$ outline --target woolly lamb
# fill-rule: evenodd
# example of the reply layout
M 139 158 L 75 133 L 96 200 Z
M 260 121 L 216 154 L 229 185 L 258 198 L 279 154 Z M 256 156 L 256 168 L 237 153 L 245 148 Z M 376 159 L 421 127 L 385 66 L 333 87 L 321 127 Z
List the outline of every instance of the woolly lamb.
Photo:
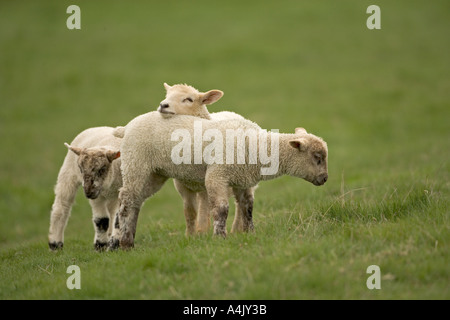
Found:
M 165 115 L 193 115 L 197 117 L 218 121 L 235 119 L 246 120 L 243 117 L 233 112 L 225 111 L 213 113 L 209 113 L 206 105 L 210 105 L 218 100 L 223 96 L 223 92 L 219 90 L 211 90 L 205 93 L 200 92 L 193 87 L 185 84 L 179 84 L 171 86 L 166 83 L 163 84 L 166 90 L 166 97 L 160 104 L 158 111 Z M 174 183 L 176 189 L 183 199 L 184 211 L 187 227 L 186 234 L 193 234 L 194 230 L 200 233 L 206 233 L 210 228 L 210 213 L 208 207 L 208 199 L 206 191 L 200 191 L 192 190 L 188 185 L 184 184 L 175 178 Z M 231 232 L 239 232 L 253 230 L 253 222 L 245 223 L 243 210 L 248 210 L 248 208 L 240 208 L 240 202 L 236 200 L 236 205 L 235 218 L 232 227 Z M 256 186 L 245 191 L 247 197 L 253 199 Z M 232 194 L 231 187 L 229 194 Z
M 114 137 L 112 133 L 114 129 L 109 127 L 98 127 L 88 129 L 82 132 L 72 141 L 71 145 L 65 144 L 69 149 L 59 173 L 55 189 L 55 199 L 52 206 L 49 233 L 49 248 L 55 250 L 63 247 L 64 239 L 64 232 L 79 185 L 83 185 L 84 192 L 89 201 L 93 211 L 93 222 L 95 231 L 94 244 L 95 249 L 100 250 L 104 248 L 108 241 L 108 237 L 112 230 L 111 226 L 113 219 L 113 215 L 117 212 L 119 204 L 118 194 L 122 183 L 120 168 L 120 160 L 114 160 L 120 157 L 119 150 L 121 139 Z
M 252 201 L 243 191 L 256 186 L 260 180 L 269 180 L 284 175 L 302 178 L 316 185 L 323 185 L 328 180 L 327 165 L 327 145 L 323 140 L 298 127 L 295 134 L 282 134 L 264 131 L 250 121 L 237 119 L 221 121 L 208 120 L 182 115 L 161 119 L 164 115 L 159 112 L 151 112 L 134 118 L 126 127 L 126 131 L 121 145 L 123 185 L 119 195 L 121 203 L 120 208 L 115 218 L 114 228 L 108 247 L 113 250 L 118 247 L 127 248 L 133 247 L 138 215 L 144 201 L 159 190 L 168 178 L 174 178 L 196 191 L 207 191 L 210 211 L 214 219 L 214 235 L 226 236 L 226 221 L 228 214 L 228 191 L 231 186 L 236 199 L 242 208 L 249 208 L 243 220 L 252 221 L 251 213 Z M 246 161 L 242 164 L 236 163 L 237 147 L 233 151 L 235 163 L 230 165 L 222 156 L 222 162 L 207 162 L 204 158 L 200 158 L 200 163 L 196 162 L 196 139 L 195 130 L 200 127 L 203 135 L 210 130 L 215 130 L 225 136 L 229 130 L 255 130 L 259 133 L 258 140 L 260 146 L 265 143 L 268 148 L 267 154 L 272 153 L 271 147 L 273 142 L 279 142 L 278 170 L 270 174 L 263 175 L 264 164 L 261 159 L 254 163 L 249 162 L 248 141 L 244 140 L 247 145 L 245 157 Z M 172 140 L 174 132 L 187 132 L 194 140 L 184 156 L 194 158 L 194 162 L 175 164 L 173 160 L 174 149 L 178 144 Z M 200 150 L 204 153 L 210 146 L 205 143 L 205 139 L 201 138 Z
M 166 97 L 160 104 L 157 110 L 167 117 L 174 115 L 191 115 L 205 119 L 219 120 L 244 119 L 243 117 L 233 112 L 225 111 L 213 113 L 210 114 L 206 106 L 211 104 L 219 100 L 223 96 L 223 92 L 219 90 L 211 90 L 205 93 L 199 91 L 193 87 L 185 84 L 178 84 L 171 86 L 166 83 L 163 84 L 166 90 Z M 190 235 L 196 232 L 201 233 L 207 232 L 210 228 L 210 213 L 208 209 L 208 200 L 206 191 L 197 191 L 175 179 L 174 180 L 174 186 L 183 199 L 185 219 L 186 219 L 186 234 Z M 231 232 L 246 231 L 253 229 L 253 223 L 244 223 L 243 216 L 243 210 L 249 209 L 239 207 L 238 201 L 236 201 L 236 213 Z M 117 127 L 113 133 L 116 137 L 124 138 L 125 133 L 125 127 Z M 253 198 L 256 187 L 246 191 L 247 197 Z M 230 195 L 233 193 L 230 187 Z

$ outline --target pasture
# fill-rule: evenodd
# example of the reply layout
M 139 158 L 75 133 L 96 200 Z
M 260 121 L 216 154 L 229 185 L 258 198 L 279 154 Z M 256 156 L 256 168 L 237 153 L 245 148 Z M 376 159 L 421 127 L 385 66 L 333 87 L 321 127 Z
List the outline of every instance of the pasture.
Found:
M 450 225 L 449 217 L 450 95 L 450 5 L 448 1 L 263 1 L 84 1 L 44 1 L 1 1 L 0 10 L 0 299 L 449 299 Z M 321 188 L 289 176 L 261 183 L 256 192 L 254 211 L 255 233 L 230 235 L 224 240 L 207 235 L 186 238 L 182 201 L 170 181 L 141 208 L 134 250 L 96 253 L 92 243 L 94 235 L 91 208 L 80 189 L 66 231 L 63 252 L 50 252 L 46 242 L 57 174 L 67 151 L 63 144 L 88 127 L 124 125 L 138 115 L 156 109 L 165 94 L 163 83 L 188 83 L 202 91 L 221 89 L 226 95 L 208 111 L 232 110 L 266 128 L 289 132 L 300 126 L 327 141 L 329 152 L 329 180 Z M 373 3 L 381 7 L 381 30 L 368 30 L 366 8 Z M 72 3 L 81 7 L 81 30 L 68 30 L 66 9 Z M 366 283 L 368 265 L 380 266 L 381 290 L 368 290 Z M 79 265 L 81 272 L 81 290 L 69 290 L 66 285 L 69 265 Z M 230 230 L 235 211 L 232 204 L 226 227 Z

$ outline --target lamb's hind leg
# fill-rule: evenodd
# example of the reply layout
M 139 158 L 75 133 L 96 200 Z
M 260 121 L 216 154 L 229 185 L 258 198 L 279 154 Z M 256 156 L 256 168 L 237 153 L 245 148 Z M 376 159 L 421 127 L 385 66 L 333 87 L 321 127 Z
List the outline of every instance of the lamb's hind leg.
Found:
M 81 183 L 77 180 L 76 176 L 71 175 L 63 171 L 63 168 L 58 177 L 57 183 L 55 187 L 55 199 L 52 207 L 50 219 L 50 225 L 48 239 L 49 249 L 54 250 L 63 248 L 64 238 L 64 231 L 68 221 L 73 203 L 74 202 L 77 190 Z
M 120 205 L 119 209 L 115 217 L 114 228 L 108 244 L 108 250 L 116 250 L 119 246 L 124 249 L 128 249 L 134 247 L 134 242 L 138 217 L 140 209 L 144 201 L 158 191 L 164 184 L 167 178 L 152 173 L 145 183 L 140 183 L 136 180 L 128 184 L 124 180 L 124 186 L 119 193 Z
M 253 231 L 254 229 L 253 221 L 252 217 L 254 197 L 254 188 L 244 189 L 237 189 L 233 188 L 233 192 L 236 200 L 236 215 L 233 224 L 231 232 L 233 233 L 238 232 L 244 232 Z

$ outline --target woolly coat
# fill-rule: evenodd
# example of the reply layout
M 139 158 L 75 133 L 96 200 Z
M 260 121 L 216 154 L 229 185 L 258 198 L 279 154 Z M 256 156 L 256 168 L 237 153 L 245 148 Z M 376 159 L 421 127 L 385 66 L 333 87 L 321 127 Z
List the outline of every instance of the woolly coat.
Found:
M 254 123 L 246 119 L 214 120 L 207 120 L 187 115 L 165 116 L 158 112 L 150 112 L 134 118 L 127 126 L 121 147 L 122 161 L 122 171 L 124 182 L 124 186 L 132 188 L 133 184 L 142 183 L 142 180 L 154 173 L 165 177 L 174 178 L 189 186 L 196 186 L 198 191 L 205 190 L 205 179 L 214 179 L 218 181 L 222 181 L 232 187 L 243 188 L 250 188 L 257 185 L 258 181 L 272 179 L 285 174 L 306 178 L 315 172 L 308 172 L 310 166 L 307 159 L 302 159 L 298 155 L 298 151 L 289 146 L 288 141 L 300 137 L 294 134 L 280 134 L 267 132 Z M 204 161 L 200 164 L 194 164 L 194 149 L 195 139 L 202 139 L 202 137 L 194 137 L 195 123 L 201 124 L 203 134 L 208 130 L 218 130 L 225 138 L 227 129 L 255 130 L 261 133 L 266 133 L 269 138 L 266 142 L 269 155 L 272 136 L 280 139 L 279 161 L 280 169 L 275 174 L 266 176 L 261 175 L 261 169 L 264 165 L 259 161 L 255 164 L 237 164 L 236 157 L 234 164 L 225 164 L 225 149 L 224 153 L 223 164 L 208 164 Z M 174 164 L 171 157 L 172 151 L 179 141 L 172 141 L 172 133 L 178 129 L 187 131 L 192 139 L 191 164 Z M 309 134 L 304 134 L 304 138 L 311 136 L 326 148 L 325 144 L 321 139 Z M 212 142 L 202 141 L 203 151 Z M 248 160 L 248 148 L 246 148 L 246 160 Z M 237 154 L 236 146 L 234 154 L 235 158 Z

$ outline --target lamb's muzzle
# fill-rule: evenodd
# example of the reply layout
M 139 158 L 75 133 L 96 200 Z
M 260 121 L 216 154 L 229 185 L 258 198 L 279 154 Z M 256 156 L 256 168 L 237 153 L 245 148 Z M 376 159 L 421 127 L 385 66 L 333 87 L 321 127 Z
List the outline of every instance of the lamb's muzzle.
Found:
M 161 113 L 170 114 L 176 114 L 173 112 L 171 112 L 167 110 L 169 108 L 169 104 L 165 103 L 161 103 L 157 110 L 158 111 Z
M 328 179 L 328 174 L 326 173 L 324 174 L 323 174 L 319 176 L 313 181 L 312 182 L 313 184 L 317 186 L 321 186 L 321 185 L 325 184 Z

